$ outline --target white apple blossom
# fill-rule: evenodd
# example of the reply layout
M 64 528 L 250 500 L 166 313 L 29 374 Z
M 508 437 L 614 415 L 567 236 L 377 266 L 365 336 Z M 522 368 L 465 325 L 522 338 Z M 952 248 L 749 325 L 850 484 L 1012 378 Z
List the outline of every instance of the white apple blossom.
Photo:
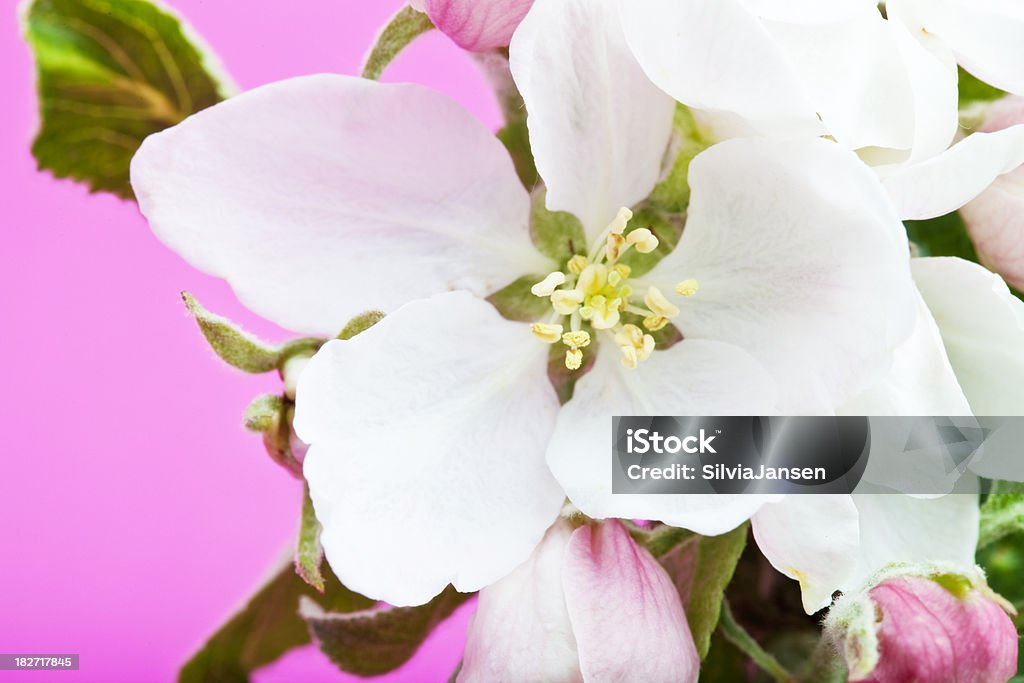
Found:
M 513 57 L 517 79 L 531 107 L 531 137 L 550 195 L 574 202 L 592 241 L 584 267 L 547 263 L 528 241 L 528 199 L 502 146 L 456 104 L 423 88 L 324 75 L 281 82 L 238 96 L 147 140 L 133 163 L 133 181 L 141 208 L 159 237 L 205 271 L 225 277 L 252 309 L 292 329 L 320 333 L 336 330 L 354 313 L 373 306 L 390 312 L 382 322 L 352 340 L 327 343 L 299 379 L 296 430 L 311 447 L 304 462 L 328 560 L 346 586 L 396 604 L 421 604 L 449 584 L 472 591 L 499 579 L 527 557 L 561 508 L 564 488 L 585 513 L 655 518 L 709 533 L 725 532 L 749 516 L 761 502 L 756 497 L 611 497 L 605 460 L 607 421 L 612 414 L 829 412 L 887 368 L 891 351 L 909 333 L 914 303 L 904 240 L 878 180 L 851 154 L 828 142 L 731 141 L 705 152 L 691 166 L 692 204 L 684 237 L 675 251 L 640 281 L 617 269 L 608 245 L 648 249 L 646 231 L 621 229 L 628 212 L 614 210 L 644 198 L 655 182 L 669 132 L 660 94 L 629 70 L 581 69 L 586 45 L 577 45 L 577 63 L 537 53 L 530 73 Z M 531 272 L 543 296 L 551 287 L 552 316 L 533 326 L 505 320 L 482 297 Z M 598 358 L 561 411 L 546 375 L 550 325 L 563 324 L 568 365 L 578 350 Z M 646 331 L 614 323 L 613 299 L 673 319 L 687 338 L 669 349 L 652 353 Z M 614 102 L 613 93 L 635 103 L 650 96 L 646 123 L 630 108 L 580 107 L 581 102 Z M 553 87 L 569 69 L 581 74 L 580 87 L 561 94 Z M 512 48 L 529 46 L 526 18 Z M 578 176 L 568 173 L 572 160 L 583 162 Z

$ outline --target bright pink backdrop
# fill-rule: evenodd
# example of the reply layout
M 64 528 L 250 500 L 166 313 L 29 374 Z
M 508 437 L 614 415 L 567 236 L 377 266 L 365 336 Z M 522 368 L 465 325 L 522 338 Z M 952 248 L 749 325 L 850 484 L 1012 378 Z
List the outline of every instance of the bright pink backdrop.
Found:
M 294 537 L 299 506 L 300 486 L 267 458 L 257 438 L 240 429 L 241 413 L 254 394 L 278 387 L 276 377 L 248 376 L 227 369 L 212 355 L 184 311 L 177 292 L 188 288 L 208 307 L 276 340 L 282 333 L 241 308 L 224 283 L 195 272 L 155 240 L 133 205 L 36 172 L 29 148 L 36 121 L 30 54 L 19 35 L 14 2 L 6 1 L 0 15 L 0 93 L 0 178 L 3 240 L 0 249 L 0 355 L 2 359 L 0 524 L 0 653 L 81 653 L 81 672 L 0 672 L 0 681 L 171 681 L 183 661 L 248 594 Z M 355 73 L 376 31 L 401 4 L 398 0 L 171 0 L 174 5 L 208 41 L 243 90 L 286 77 L 317 72 Z M 469 59 L 435 32 L 422 38 L 387 72 L 385 80 L 425 82 L 453 96 L 493 127 L 499 120 L 495 102 Z M 443 625 L 410 664 L 381 681 L 445 680 L 458 661 L 470 607 Z M 309 647 L 267 668 L 255 678 L 259 683 L 348 680 Z

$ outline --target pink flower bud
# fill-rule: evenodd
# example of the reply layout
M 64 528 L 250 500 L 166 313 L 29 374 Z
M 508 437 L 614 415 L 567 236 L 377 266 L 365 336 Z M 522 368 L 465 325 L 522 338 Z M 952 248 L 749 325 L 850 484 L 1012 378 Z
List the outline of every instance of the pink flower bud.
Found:
M 899 575 L 883 580 L 864 594 L 841 599 L 834 607 L 827 624 L 828 632 L 838 640 L 847 662 L 851 681 L 862 683 L 901 683 L 912 681 L 935 683 L 1003 683 L 1016 674 L 1018 647 L 1016 630 L 1004 607 L 1005 602 L 987 587 L 979 570 L 964 573 L 942 573 L 929 576 Z
M 1008 283 L 1019 289 L 1024 289 L 1024 166 L 997 178 L 989 188 L 961 209 L 970 234 L 981 259 L 987 266 L 1004 277 Z M 1024 122 L 1024 97 L 1008 96 L 992 104 L 989 108 L 980 131 L 993 132 Z
M 533 0 L 412 0 L 412 6 L 421 11 L 426 12 L 437 28 L 447 35 L 459 46 L 470 51 L 481 52 L 496 48 L 508 46 L 513 33 L 532 5 Z

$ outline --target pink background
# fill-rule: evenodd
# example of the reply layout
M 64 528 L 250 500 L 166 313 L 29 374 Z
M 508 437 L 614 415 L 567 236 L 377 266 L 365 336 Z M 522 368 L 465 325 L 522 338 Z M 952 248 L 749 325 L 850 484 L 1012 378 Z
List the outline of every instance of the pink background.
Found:
M 241 308 L 224 283 L 197 273 L 155 240 L 134 205 L 37 172 L 28 150 L 36 121 L 30 53 L 19 36 L 14 3 L 7 0 L 0 14 L 0 63 L 4 104 L 0 111 L 0 177 L 3 241 L 0 250 L 0 356 L 3 360 L 0 417 L 3 471 L 0 480 L 0 653 L 81 653 L 81 672 L 0 672 L 0 680 L 65 681 L 170 681 L 190 654 L 248 594 L 294 537 L 300 502 L 300 485 L 269 460 L 258 439 L 240 428 L 241 414 L 254 394 L 279 387 L 276 376 L 249 376 L 230 370 L 214 357 L 185 313 L 177 292 L 187 288 L 205 305 L 272 339 L 281 339 L 282 333 Z M 293 76 L 317 72 L 355 73 L 376 31 L 400 5 L 399 0 L 173 0 L 173 4 L 215 49 L 242 89 Z M 391 67 L 384 79 L 424 82 L 452 95 L 492 126 L 499 120 L 495 102 L 469 58 L 435 32 L 422 38 Z M 471 606 L 442 626 L 411 663 L 380 681 L 445 680 L 458 662 Z M 349 680 L 309 646 L 260 671 L 258 682 Z

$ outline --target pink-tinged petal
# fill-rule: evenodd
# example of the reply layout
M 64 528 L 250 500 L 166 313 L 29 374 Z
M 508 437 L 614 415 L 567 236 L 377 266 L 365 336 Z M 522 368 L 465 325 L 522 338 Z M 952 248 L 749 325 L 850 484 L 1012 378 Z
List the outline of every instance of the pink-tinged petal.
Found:
M 533 0 L 419 0 L 412 3 L 415 8 L 426 12 L 436 27 L 464 49 L 477 52 L 508 46 L 514 32 L 533 4 Z
M 621 524 L 613 520 L 578 528 L 568 543 L 563 572 L 565 599 L 575 635 L 584 680 L 597 682 L 612 681 L 669 681 L 684 683 L 697 681 L 699 660 L 678 592 L 668 574 L 648 552 L 635 543 Z
M 459 683 L 517 683 L 521 681 L 549 681 L 557 683 L 577 683 L 582 681 L 576 644 L 563 593 L 562 568 L 566 549 L 573 531 L 567 522 L 561 520 L 551 527 L 530 558 L 508 576 L 480 591 L 476 613 L 469 627 L 463 662 L 458 678 Z
M 390 312 L 410 300 L 453 289 L 465 289 L 486 296 L 528 272 L 542 270 L 548 265 L 531 245 L 528 232 L 529 199 L 504 148 L 485 127 L 449 97 L 414 84 L 387 84 L 336 75 L 318 75 L 280 81 L 234 97 L 145 140 L 132 162 L 132 181 L 141 209 L 158 238 L 200 270 L 226 279 L 249 309 L 291 330 L 334 336 L 353 315 L 374 307 Z
M 961 211 L 979 255 L 984 263 L 1004 277 L 1010 284 L 1019 289 L 1024 289 L 1024 165 L 996 179 L 994 183 L 974 200 L 965 205 Z M 990 106 L 981 130 L 988 132 L 1000 130 L 1024 122 L 1024 96 L 1010 96 L 996 102 Z
M 973 590 L 960 597 L 935 581 L 924 577 L 905 576 L 888 579 L 871 589 L 870 597 L 882 618 L 877 628 L 879 661 L 868 677 L 859 680 L 872 683 L 901 683 L 907 681 L 926 681 L 930 683 L 994 683 L 1009 680 L 1017 671 L 1017 635 L 1013 623 L 1001 606 L 978 591 Z

